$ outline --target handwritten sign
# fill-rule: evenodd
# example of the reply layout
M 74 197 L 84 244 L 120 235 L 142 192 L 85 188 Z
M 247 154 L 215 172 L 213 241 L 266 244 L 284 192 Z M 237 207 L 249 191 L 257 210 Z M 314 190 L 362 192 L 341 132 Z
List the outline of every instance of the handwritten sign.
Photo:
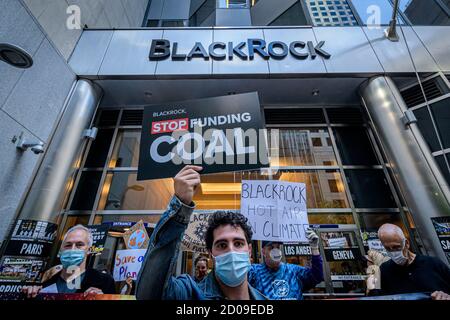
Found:
M 280 181 L 248 180 L 242 180 L 241 205 L 241 213 L 248 218 L 253 230 L 253 240 L 262 240 L 286 242 L 307 242 L 305 231 L 309 225 L 306 206 L 306 187 L 304 183 L 293 183 Z
M 135 224 L 127 231 L 124 233 L 123 237 L 127 248 L 130 249 L 144 249 L 148 248 L 149 241 L 149 237 L 145 228 L 144 224 L 142 220 L 140 220 Z
M 115 281 L 123 281 L 130 277 L 134 280 L 137 280 L 137 276 L 144 260 L 144 257 L 147 250 L 145 249 L 130 249 L 128 250 L 117 250 L 116 253 L 114 265 L 113 277 Z
M 188 251 L 192 251 L 202 253 L 207 253 L 205 239 L 209 214 L 207 213 L 199 213 L 195 212 L 191 215 L 189 224 L 185 233 L 182 240 L 182 249 Z

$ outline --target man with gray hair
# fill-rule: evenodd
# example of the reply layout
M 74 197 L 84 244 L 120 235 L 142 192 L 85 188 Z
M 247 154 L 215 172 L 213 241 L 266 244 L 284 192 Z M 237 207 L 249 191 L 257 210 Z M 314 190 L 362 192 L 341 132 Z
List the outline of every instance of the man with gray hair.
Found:
M 430 293 L 433 300 L 450 300 L 450 268 L 437 258 L 423 255 L 415 254 L 410 250 L 410 242 L 405 236 L 401 228 L 393 224 L 386 223 L 381 226 L 378 231 L 378 236 L 391 259 L 381 264 L 380 271 L 381 277 L 380 278 L 381 290 L 371 290 L 370 295 L 376 294 L 387 295 L 413 293 Z
M 62 264 L 51 268 L 44 276 L 42 286 L 28 286 L 23 288 L 23 292 L 30 298 L 36 297 L 38 293 L 84 293 L 85 295 L 92 294 L 115 294 L 115 288 L 114 281 L 111 276 L 93 269 L 86 268 L 86 261 L 88 250 L 92 246 L 93 240 L 92 235 L 89 229 L 79 224 L 69 229 L 64 236 L 58 256 Z

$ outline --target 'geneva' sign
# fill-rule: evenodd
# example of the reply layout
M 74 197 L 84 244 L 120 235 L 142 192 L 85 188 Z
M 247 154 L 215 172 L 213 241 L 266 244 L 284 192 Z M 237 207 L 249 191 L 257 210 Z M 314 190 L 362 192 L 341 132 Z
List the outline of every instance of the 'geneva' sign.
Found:
M 171 45 L 170 41 L 165 39 L 156 39 L 152 41 L 149 56 L 149 60 L 163 60 L 171 57 L 172 60 L 191 60 L 194 58 L 201 58 L 205 60 L 213 59 L 214 60 L 232 60 L 234 55 L 243 60 L 253 60 L 256 54 L 267 60 L 270 58 L 280 60 L 284 58 L 289 54 L 297 59 L 303 60 L 308 58 L 314 59 L 319 55 L 328 60 L 332 56 L 322 48 L 325 42 L 321 41 L 316 45 L 311 41 L 304 42 L 300 41 L 291 42 L 289 45 L 281 41 L 275 41 L 271 42 L 267 45 L 265 40 L 261 39 L 249 39 L 245 42 L 241 42 L 237 44 L 230 42 L 226 43 L 222 42 L 214 42 L 209 45 L 207 51 L 200 41 L 195 43 L 189 52 L 178 52 L 178 43 L 175 42 Z

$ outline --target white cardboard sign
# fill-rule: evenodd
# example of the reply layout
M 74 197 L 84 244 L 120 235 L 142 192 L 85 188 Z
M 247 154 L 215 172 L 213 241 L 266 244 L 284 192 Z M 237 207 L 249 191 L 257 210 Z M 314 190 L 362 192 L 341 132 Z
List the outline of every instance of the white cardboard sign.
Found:
M 126 250 L 117 250 L 116 253 L 114 265 L 113 277 L 115 281 L 125 281 L 130 276 L 133 280 L 137 280 L 137 276 L 140 270 L 147 249 L 128 249 Z
M 253 240 L 262 240 L 286 242 L 307 242 L 305 231 L 309 225 L 306 206 L 306 187 L 304 183 L 295 183 L 272 180 L 242 180 L 241 205 L 241 213 L 248 218 L 253 230 Z

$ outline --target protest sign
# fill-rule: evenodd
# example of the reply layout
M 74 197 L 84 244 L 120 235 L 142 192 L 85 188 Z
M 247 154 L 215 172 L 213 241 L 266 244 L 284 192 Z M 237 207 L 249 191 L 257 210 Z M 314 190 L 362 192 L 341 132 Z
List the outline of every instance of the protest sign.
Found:
M 450 217 L 436 217 L 431 219 L 434 227 L 440 243 L 443 250 L 449 262 L 450 262 Z
M 312 251 L 310 246 L 309 245 L 293 244 L 283 244 L 284 254 L 286 257 L 291 256 L 310 256 L 312 255 Z
M 104 249 L 104 247 L 106 240 L 109 228 L 109 225 L 101 224 L 97 225 L 88 225 L 87 227 L 91 232 L 93 239 L 93 243 L 91 247 L 89 249 L 89 253 L 94 254 L 101 254 L 101 253 Z
M 148 248 L 149 238 L 143 222 L 142 219 L 135 224 L 128 230 L 125 232 L 123 237 L 125 242 L 126 247 L 129 249 L 144 249 Z
M 336 238 L 331 238 L 327 239 L 329 247 L 342 248 L 348 247 L 347 239 L 344 237 L 340 237 Z
M 57 228 L 56 224 L 44 221 L 26 220 L 19 219 L 14 227 L 12 235 L 5 250 L 4 254 L 11 256 L 34 257 L 47 258 L 50 254 L 54 240 L 56 236 Z
M 189 224 L 184 234 L 182 241 L 182 249 L 188 251 L 192 251 L 202 253 L 206 253 L 205 234 L 206 234 L 207 224 L 209 213 L 199 213 L 195 212 L 191 215 Z
M 306 188 L 304 183 L 293 183 L 273 180 L 242 180 L 241 205 L 241 213 L 248 218 L 253 230 L 253 240 L 262 240 L 286 242 L 308 242 L 305 232 L 309 225 L 307 216 L 306 201 Z
M 362 257 L 359 248 L 336 249 L 334 249 L 336 248 L 326 248 L 324 249 L 326 260 L 329 261 L 339 261 L 356 260 L 360 260 Z
M 117 250 L 114 264 L 113 277 L 115 281 L 125 281 L 130 276 L 133 280 L 137 280 L 137 276 L 141 267 L 147 249 L 132 249 L 130 250 Z
M 188 164 L 203 165 L 203 174 L 212 173 L 256 169 L 269 166 L 266 141 L 263 130 L 265 126 L 257 92 L 170 103 L 145 107 L 143 119 L 137 180 L 166 178 L 175 176 L 182 167 Z

